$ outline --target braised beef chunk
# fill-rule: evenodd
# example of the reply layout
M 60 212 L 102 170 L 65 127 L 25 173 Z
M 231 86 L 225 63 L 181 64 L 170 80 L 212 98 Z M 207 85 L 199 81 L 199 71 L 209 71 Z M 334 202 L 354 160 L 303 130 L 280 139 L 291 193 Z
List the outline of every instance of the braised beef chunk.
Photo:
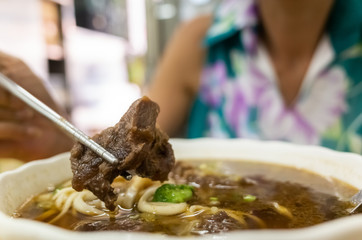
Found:
M 126 231 L 137 232 L 141 231 L 146 232 L 150 230 L 150 224 L 146 223 L 140 219 L 129 218 L 129 217 L 130 216 L 126 215 L 118 218 L 111 222 L 107 219 L 108 220 L 88 221 L 84 221 L 78 224 L 75 228 L 75 230 L 80 231 L 104 231 L 108 230 L 109 231 L 113 230 L 120 231 L 118 230 Z
M 93 137 L 93 140 L 102 146 L 116 157 L 120 161 L 115 164 L 110 164 L 97 155 L 91 150 L 79 143 L 76 144 L 71 151 L 71 164 L 73 175 L 72 185 L 75 190 L 80 191 L 86 188 L 91 191 L 100 199 L 104 201 L 107 207 L 111 210 L 115 208 L 114 203 L 117 197 L 114 193 L 111 184 L 116 177 L 120 175 L 126 177 L 135 174 L 155 180 L 166 180 L 168 175 L 174 164 L 174 157 L 172 148 L 168 141 L 168 136 L 156 127 L 156 121 L 159 111 L 159 106 L 146 97 L 143 97 L 133 103 L 129 109 L 117 124 L 113 127 L 108 128 Z
M 219 213 L 207 215 L 203 215 L 201 218 L 201 222 L 197 225 L 196 224 L 195 229 L 192 230 L 196 233 L 199 232 L 216 233 L 220 233 L 235 230 L 246 228 L 241 225 L 241 223 L 236 220 L 228 215 L 225 211 L 220 211 Z

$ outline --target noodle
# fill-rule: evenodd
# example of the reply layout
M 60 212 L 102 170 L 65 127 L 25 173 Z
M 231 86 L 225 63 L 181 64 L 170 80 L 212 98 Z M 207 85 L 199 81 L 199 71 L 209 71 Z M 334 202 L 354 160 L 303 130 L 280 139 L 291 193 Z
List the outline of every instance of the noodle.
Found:
M 63 197 L 58 199 L 64 200 L 65 198 L 66 200 L 63 205 L 60 206 L 62 207 L 57 206 L 59 210 L 60 208 L 61 210 L 61 211 L 56 217 L 49 221 L 49 223 L 53 223 L 59 219 L 61 217 L 69 210 L 71 206 L 73 201 L 77 194 L 76 192 L 69 194 L 68 198 L 64 197 L 64 195 L 59 195 Z M 55 202 L 59 204 L 59 202 L 62 204 L 63 202 L 64 201 L 57 201 Z
M 57 215 L 48 222 L 53 223 L 60 219 L 65 214 L 71 209 L 77 212 L 82 213 L 86 215 L 100 215 L 106 213 L 101 209 L 105 209 L 104 203 L 99 200 L 94 194 L 87 190 L 80 192 L 75 191 L 70 185 L 70 181 L 61 186 L 61 189 L 57 189 L 54 195 L 47 193 L 43 194 L 38 197 L 39 204 L 40 206 L 45 205 L 45 206 L 49 205 L 48 210 L 36 218 L 40 220 L 45 220 L 57 213 Z M 88 204 L 92 201 L 92 205 Z
M 78 193 L 73 202 L 73 208 L 77 210 L 77 211 L 87 215 L 100 215 L 104 213 L 104 212 L 90 205 L 85 202 L 86 200 L 91 201 L 89 200 L 94 200 L 98 199 L 90 192 L 89 191 L 85 191 Z M 101 202 L 100 200 L 97 201 Z
M 230 217 L 234 219 L 244 226 L 247 226 L 247 222 L 245 221 L 245 217 L 247 217 L 251 219 L 255 222 L 262 228 L 266 227 L 265 223 L 259 218 L 251 214 L 240 211 L 218 208 L 214 206 L 212 207 L 203 206 L 199 205 L 194 205 L 189 207 L 184 217 L 193 217 L 200 214 L 204 213 L 209 214 L 215 214 L 219 212 L 223 211 Z
M 154 186 L 147 189 L 140 199 L 138 203 L 138 210 L 142 212 L 151 213 L 158 215 L 162 215 L 164 216 L 171 215 L 175 215 L 186 211 L 188 205 L 185 203 L 178 203 L 156 202 L 152 202 L 148 201 L 155 192 L 159 186 Z
M 51 209 L 43 213 L 37 217 L 35 219 L 39 221 L 43 221 L 54 215 L 59 212 L 59 211 L 53 208 L 54 209 Z
M 131 185 L 124 194 L 120 194 L 116 202 L 116 204 L 120 205 L 122 207 L 127 209 L 131 209 L 134 205 L 137 197 L 141 190 L 142 190 L 153 182 L 149 179 L 143 178 L 136 176 L 135 175 L 131 181 Z
M 277 211 L 279 213 L 282 215 L 283 215 L 291 219 L 293 219 L 293 215 L 291 213 L 286 207 L 282 206 L 276 202 L 273 202 L 271 203 L 272 205 Z

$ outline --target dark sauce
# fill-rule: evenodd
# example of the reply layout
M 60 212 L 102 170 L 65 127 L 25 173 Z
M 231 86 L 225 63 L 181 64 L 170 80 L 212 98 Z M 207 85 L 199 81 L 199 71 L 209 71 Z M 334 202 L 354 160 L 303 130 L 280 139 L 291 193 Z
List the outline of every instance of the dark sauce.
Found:
M 93 217 L 70 211 L 53 224 L 60 227 L 80 231 L 92 231 L 115 230 L 149 232 L 183 236 L 190 235 L 198 235 L 248 229 L 286 229 L 307 227 L 349 215 L 348 210 L 353 206 L 346 200 L 359 190 L 336 179 L 325 178 L 313 173 L 283 166 L 246 162 L 239 162 L 227 161 L 221 164 L 205 161 L 179 161 L 170 174 L 170 178 L 178 184 L 186 184 L 194 186 L 194 196 L 188 203 L 192 205 L 201 205 L 207 209 L 213 209 L 214 211 L 197 212 L 192 215 L 181 214 L 174 216 L 162 216 L 138 212 L 136 208 L 130 210 L 118 209 L 113 217 L 109 219 L 108 215 Z M 44 211 L 34 201 L 30 201 L 18 211 L 19 217 L 35 219 Z

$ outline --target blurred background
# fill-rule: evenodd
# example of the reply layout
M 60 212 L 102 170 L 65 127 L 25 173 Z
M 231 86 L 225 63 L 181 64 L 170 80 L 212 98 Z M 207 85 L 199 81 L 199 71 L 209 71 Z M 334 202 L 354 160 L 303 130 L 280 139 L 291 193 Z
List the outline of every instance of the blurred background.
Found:
M 58 103 L 67 109 L 73 123 L 82 130 L 91 135 L 98 131 L 116 123 L 134 100 L 140 96 L 142 86 L 149 81 L 168 40 L 178 24 L 200 15 L 210 13 L 219 0 L 0 0 L 0 51 L 11 54 L 20 58 L 26 62 L 38 76 L 42 78 Z

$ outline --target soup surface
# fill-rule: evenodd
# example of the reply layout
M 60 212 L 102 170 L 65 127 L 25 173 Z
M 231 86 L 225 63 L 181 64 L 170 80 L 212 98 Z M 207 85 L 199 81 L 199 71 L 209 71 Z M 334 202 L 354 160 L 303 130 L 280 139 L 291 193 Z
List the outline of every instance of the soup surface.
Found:
M 178 161 L 174 169 L 170 174 L 169 183 L 178 185 L 182 184 L 191 186 L 192 196 L 182 203 L 153 202 L 151 197 L 144 197 L 149 189 L 158 187 L 163 183 L 142 179 L 127 181 L 118 177 L 113 184 L 119 197 L 120 204 L 114 212 L 107 210 L 103 203 L 87 192 L 77 193 L 67 183 L 54 187 L 50 187 L 48 192 L 33 197 L 14 213 L 15 217 L 29 218 L 50 223 L 63 228 L 81 231 L 118 230 L 151 232 L 182 236 L 215 233 L 246 229 L 281 229 L 306 227 L 349 215 L 348 210 L 353 206 L 346 200 L 358 190 L 342 182 L 329 178 L 324 178 L 313 173 L 283 166 L 256 163 L 244 161 L 189 161 Z M 173 209 L 181 209 L 179 213 L 160 210 L 169 207 Z M 151 211 L 147 210 L 143 205 L 151 206 Z

